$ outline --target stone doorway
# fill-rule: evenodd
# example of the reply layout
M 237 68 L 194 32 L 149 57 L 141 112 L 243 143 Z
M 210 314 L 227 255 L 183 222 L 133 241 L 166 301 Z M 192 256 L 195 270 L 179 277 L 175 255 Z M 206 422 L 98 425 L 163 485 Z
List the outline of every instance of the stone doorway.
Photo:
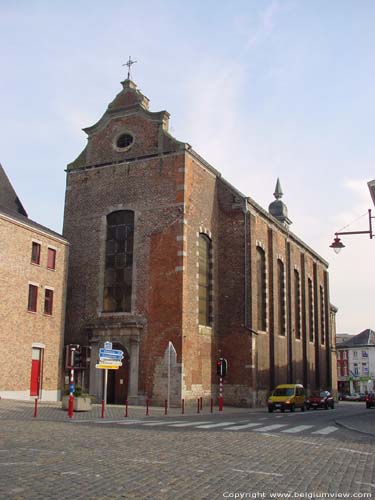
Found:
M 127 350 L 123 345 L 118 343 L 113 343 L 113 349 L 121 349 L 124 353 L 124 357 L 122 361 L 122 366 L 117 370 L 108 370 L 107 402 L 109 404 L 125 404 L 125 402 L 128 398 L 129 378 L 130 368 L 130 361 L 129 354 Z

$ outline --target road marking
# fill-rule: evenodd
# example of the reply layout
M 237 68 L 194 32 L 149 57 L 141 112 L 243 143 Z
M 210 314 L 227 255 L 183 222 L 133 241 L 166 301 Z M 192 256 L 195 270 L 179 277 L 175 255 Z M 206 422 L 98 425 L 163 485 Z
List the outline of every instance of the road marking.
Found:
M 200 421 L 196 422 L 188 422 L 172 424 L 169 426 L 175 427 L 179 427 L 177 428 L 192 426 L 204 424 L 208 424 L 211 422 L 209 421 Z
M 165 421 L 149 422 L 142 424 L 145 426 L 160 426 L 165 425 L 176 424 L 181 422 L 183 421 L 180 420 L 176 421 Z
M 249 470 L 247 470 L 231 469 L 232 471 L 253 474 L 271 475 L 272 476 L 283 477 L 283 475 L 282 474 L 265 472 L 261 471 Z
M 300 442 L 304 444 L 315 445 L 313 446 L 320 447 L 321 445 L 321 443 L 314 442 L 300 439 L 296 439 L 293 441 L 298 442 Z
M 247 428 L 255 427 L 263 424 L 257 423 L 249 423 L 244 425 L 240 425 L 229 427 L 222 430 L 235 430 L 233 431 L 241 430 Z
M 197 426 L 197 428 L 204 429 L 214 428 L 227 426 L 232 425 L 237 423 L 235 422 L 223 422 L 219 423 L 206 425 L 203 425 Z
M 309 425 L 302 425 L 294 427 L 293 427 L 289 429 L 283 430 L 280 432 L 289 433 L 296 433 L 301 432 L 307 429 L 314 427 L 315 426 Z
M 0 463 L 0 465 L 6 466 L 23 465 L 34 465 L 38 466 L 41 465 L 36 462 L 13 462 L 15 463 L 9 462 L 10 463 L 4 462 L 6 463 Z
M 338 428 L 333 426 L 329 426 L 324 428 L 323 428 L 317 431 L 312 432 L 312 434 L 317 434 L 324 435 L 329 434 L 338 430 Z
M 287 425 L 285 424 L 275 424 L 273 425 L 267 426 L 256 429 L 253 430 L 256 432 L 265 432 L 278 429 Z
M 164 461 L 150 460 L 141 458 L 141 459 L 122 458 L 122 460 L 124 460 L 128 462 L 138 463 L 147 464 L 168 464 L 169 462 Z
M 375 483 L 369 483 L 356 481 L 355 483 L 357 484 L 370 486 L 375 488 Z
M 109 421 L 98 421 L 95 423 L 104 424 L 114 424 L 112 423 L 123 425 L 130 425 L 140 423 L 144 421 L 140 420 L 111 420 L 113 421 L 107 420 Z
M 346 451 L 359 454 L 368 455 L 373 455 L 373 453 L 368 452 L 364 452 L 351 449 L 343 448 L 335 448 L 335 450 Z

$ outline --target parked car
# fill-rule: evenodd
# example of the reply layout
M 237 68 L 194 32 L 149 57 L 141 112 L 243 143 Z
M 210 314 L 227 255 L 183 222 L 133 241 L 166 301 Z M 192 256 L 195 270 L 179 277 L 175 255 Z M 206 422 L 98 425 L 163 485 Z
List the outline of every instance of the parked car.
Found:
M 375 392 L 371 391 L 370 393 L 366 395 L 366 400 L 365 398 L 366 404 L 366 408 L 368 408 L 368 409 L 374 406 L 375 406 Z
M 359 401 L 365 401 L 366 399 L 366 394 L 361 392 L 360 394 L 359 392 Z
M 297 408 L 301 408 L 301 411 L 305 411 L 305 390 L 303 386 L 299 384 L 285 384 L 281 385 L 278 385 L 271 394 L 268 400 L 268 411 L 271 412 L 275 410 L 279 410 L 283 412 L 288 408 L 292 413 Z
M 353 394 L 348 394 L 345 396 L 345 400 L 352 401 L 360 401 L 360 397 L 359 393 L 351 393 Z
M 334 409 L 334 400 L 332 396 L 329 391 L 313 391 L 311 396 L 307 398 L 306 402 L 306 406 L 307 410 L 312 409 L 322 408 L 326 409 L 330 408 Z

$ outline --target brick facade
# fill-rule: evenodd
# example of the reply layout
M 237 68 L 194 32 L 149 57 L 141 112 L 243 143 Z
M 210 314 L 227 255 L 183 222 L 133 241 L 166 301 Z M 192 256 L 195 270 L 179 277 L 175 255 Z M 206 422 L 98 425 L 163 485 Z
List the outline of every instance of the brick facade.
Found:
M 304 383 L 308 388 L 331 387 L 332 375 L 331 351 L 332 335 L 329 307 L 327 263 L 252 199 L 241 194 L 187 144 L 179 142 L 168 134 L 168 112 L 153 113 L 148 110 L 148 100 L 137 89 L 133 82 L 126 80 L 121 91 L 98 122 L 85 130 L 88 135 L 88 145 L 75 161 L 68 166 L 64 224 L 64 236 L 71 242 L 67 311 L 66 342 L 91 346 L 91 367 L 83 375 L 90 391 L 100 399 L 102 394 L 102 372 L 95 369 L 98 350 L 106 339 L 125 350 L 129 357 L 127 374 L 113 379 L 112 395 L 114 403 L 119 397 L 120 385 L 126 386 L 126 397 L 132 402 L 147 398 L 159 403 L 167 398 L 168 376 L 171 402 L 178 405 L 181 398 L 193 402 L 199 397 L 207 399 L 217 396 L 216 359 L 221 356 L 228 359 L 229 371 L 224 384 L 225 401 L 238 405 L 255 405 L 264 402 L 267 393 L 275 384 L 289 381 Z M 131 311 L 103 312 L 103 292 L 106 276 L 107 214 L 123 210 L 134 211 L 134 236 Z M 199 303 L 200 235 L 206 235 L 210 243 L 210 324 L 199 325 Z M 262 248 L 265 256 L 265 330 L 258 332 L 257 276 L 256 247 Z M 298 271 L 300 278 L 300 339 L 296 338 L 296 318 L 294 270 Z M 128 148 L 118 147 L 117 139 L 123 134 L 129 134 L 133 141 Z M 168 355 L 169 341 L 173 346 L 173 356 Z M 283 270 L 283 283 L 279 282 L 279 268 Z M 310 324 L 315 327 L 310 339 Z M 325 300 L 320 303 L 320 289 Z M 280 301 L 280 292 L 286 296 Z
M 65 309 L 65 296 L 67 276 L 68 244 L 63 237 L 31 221 L 25 216 L 0 205 L 0 320 L 1 324 L 0 335 L 0 342 L 4 350 L 0 380 L 0 396 L 4 398 L 17 399 L 26 399 L 37 396 L 42 400 L 59 400 L 61 396 L 61 386 Z M 36 312 L 28 311 L 29 284 L 36 286 L 37 292 Z M 46 290 L 53 291 L 52 314 L 45 314 L 44 303 Z M 32 243 L 40 245 L 40 263 L 31 263 Z M 47 269 L 48 248 L 56 252 L 55 269 Z M 35 370 L 32 376 L 32 363 Z

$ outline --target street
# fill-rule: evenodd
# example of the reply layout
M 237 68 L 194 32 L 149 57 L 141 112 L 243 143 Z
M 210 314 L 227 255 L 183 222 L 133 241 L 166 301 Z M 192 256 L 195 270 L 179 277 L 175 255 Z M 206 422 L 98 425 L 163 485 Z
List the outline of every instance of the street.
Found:
M 211 414 L 207 412 L 199 415 L 143 416 L 112 419 L 79 419 L 55 421 L 29 418 L 24 414 L 10 418 L 10 412 L 0 412 L 1 437 L 0 456 L 0 498 L 24 499 L 53 498 L 98 499 L 102 498 L 167 499 L 275 498 L 285 498 L 289 492 L 292 498 L 318 498 L 321 493 L 342 494 L 342 498 L 368 498 L 375 497 L 375 410 L 366 410 L 362 403 L 342 403 L 333 410 L 268 414 L 266 410 L 237 409 Z

